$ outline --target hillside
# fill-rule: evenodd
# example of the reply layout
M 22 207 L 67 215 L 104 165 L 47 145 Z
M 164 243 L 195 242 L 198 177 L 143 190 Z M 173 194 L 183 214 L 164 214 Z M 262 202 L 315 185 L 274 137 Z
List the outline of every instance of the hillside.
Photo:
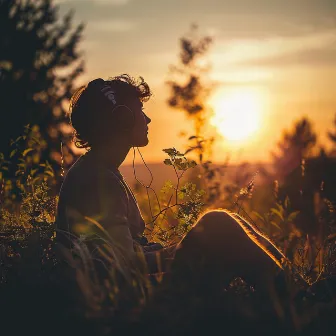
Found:
M 227 167 L 221 164 L 213 164 L 213 168 L 220 168 L 223 173 L 221 180 L 222 184 L 229 183 L 233 180 L 244 180 L 243 175 L 248 175 L 248 177 L 255 174 L 258 171 L 265 169 L 270 169 L 269 165 L 260 165 L 256 164 L 246 165 L 231 165 Z M 177 179 L 174 170 L 171 166 L 167 166 L 162 163 L 147 164 L 153 176 L 152 187 L 157 191 L 164 185 L 165 181 L 170 180 L 174 183 Z M 151 182 L 151 177 L 145 165 L 141 164 L 136 164 L 135 169 L 136 175 L 139 180 L 146 185 Z M 132 165 L 125 165 L 120 168 L 121 172 L 130 186 L 133 186 L 136 182 Z M 260 173 L 257 178 L 256 183 L 260 184 L 265 183 L 265 179 Z

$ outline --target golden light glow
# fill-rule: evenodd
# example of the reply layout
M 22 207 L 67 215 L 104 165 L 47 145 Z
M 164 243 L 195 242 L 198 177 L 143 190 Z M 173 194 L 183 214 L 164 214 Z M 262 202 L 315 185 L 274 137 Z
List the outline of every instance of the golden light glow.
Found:
M 214 110 L 214 114 L 210 121 L 210 122 L 226 140 L 234 142 L 240 142 L 252 136 L 259 130 L 261 125 L 262 103 L 262 94 L 257 90 L 247 88 L 245 89 L 232 89 L 214 97 L 212 104 Z

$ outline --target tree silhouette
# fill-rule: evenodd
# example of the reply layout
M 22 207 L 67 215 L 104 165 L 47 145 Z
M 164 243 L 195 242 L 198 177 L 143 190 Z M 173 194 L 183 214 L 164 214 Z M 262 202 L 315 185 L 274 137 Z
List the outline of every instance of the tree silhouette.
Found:
M 55 152 L 60 151 L 60 141 L 66 116 L 63 106 L 65 99 L 69 99 L 73 91 L 74 80 L 83 72 L 83 62 L 81 54 L 77 49 L 83 29 L 82 24 L 72 29 L 73 12 L 69 12 L 62 19 L 58 18 L 58 7 L 54 6 L 51 0 L 36 1 L 30 0 L 16 0 L 12 1 L 0 1 L 0 109 L 1 113 L 0 132 L 0 151 L 7 155 L 11 152 L 10 142 L 23 134 L 24 126 L 28 124 L 36 125 L 33 131 L 37 131 L 42 139 L 42 149 L 38 155 L 40 160 L 55 158 Z M 15 142 L 22 147 L 27 145 L 23 142 Z M 18 153 L 22 148 L 17 148 Z
M 303 160 L 309 155 L 311 149 L 315 146 L 317 138 L 310 121 L 306 117 L 296 122 L 292 130 L 285 130 L 281 139 L 278 143 L 278 153 L 272 152 L 273 160 L 274 176 L 281 181 L 291 172 L 305 162 Z
M 325 164 L 318 158 L 318 161 L 312 154 L 312 150 L 316 144 L 317 138 L 310 120 L 305 117 L 295 122 L 291 130 L 285 130 L 278 144 L 278 149 L 277 153 L 272 153 L 273 159 L 273 172 L 270 174 L 273 180 L 278 180 L 281 187 L 278 194 L 279 201 L 283 203 L 286 198 L 289 197 L 291 211 L 300 211 L 295 220 L 295 226 L 305 233 L 312 234 L 316 234 L 316 217 L 314 209 L 314 196 L 316 189 L 318 192 L 322 179 L 324 179 L 321 168 Z M 316 166 L 317 161 L 323 165 Z M 318 176 L 313 174 L 318 171 Z
M 170 75 L 171 79 L 166 82 L 170 89 L 170 96 L 168 100 L 168 106 L 181 110 L 194 121 L 194 138 L 197 142 L 202 136 L 208 110 L 206 102 L 215 84 L 206 77 L 211 66 L 202 64 L 202 61 L 213 41 L 210 36 L 199 37 L 197 25 L 192 25 L 189 34 L 180 38 L 180 52 L 178 65 L 170 65 Z M 198 148 L 201 154 L 203 148 Z
M 206 202 L 209 204 L 219 199 L 220 193 L 220 183 L 215 181 L 216 175 L 220 174 L 220 169 L 212 166 L 210 161 L 212 153 L 212 149 L 215 137 L 206 137 L 205 132 L 205 127 L 212 111 L 207 104 L 207 100 L 215 87 L 217 83 L 209 79 L 208 75 L 211 67 L 205 56 L 214 40 L 209 36 L 200 36 L 198 32 L 198 26 L 193 24 L 188 34 L 180 38 L 180 51 L 178 65 L 170 65 L 170 79 L 166 83 L 170 89 L 170 96 L 167 102 L 170 107 L 183 111 L 193 123 L 194 129 L 194 134 L 188 137 L 189 145 L 185 154 L 194 151 L 197 155 L 202 168 L 202 175 L 198 167 L 189 175 L 189 180 L 191 180 L 203 188 L 207 190 L 207 197 Z M 203 180 L 199 180 L 199 176 L 203 176 Z
M 334 131 L 332 132 L 328 132 L 328 136 L 330 140 L 331 140 L 333 144 L 333 148 L 332 155 L 336 155 L 336 116 L 335 114 L 334 125 Z

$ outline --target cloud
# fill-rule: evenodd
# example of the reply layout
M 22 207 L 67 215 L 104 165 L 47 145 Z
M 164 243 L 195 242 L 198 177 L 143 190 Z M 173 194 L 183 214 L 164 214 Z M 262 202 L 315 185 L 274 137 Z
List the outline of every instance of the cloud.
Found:
M 73 3 L 80 3 L 80 2 L 84 3 L 88 3 L 100 5 L 104 5 L 119 6 L 125 5 L 129 3 L 131 1 L 129 0 L 54 0 L 55 5 L 56 4 Z
M 215 35 L 216 39 L 232 39 L 237 38 L 244 39 L 265 38 L 277 36 L 293 36 L 329 28 L 325 26 L 336 25 L 336 0 L 330 0 L 240 0 L 193 0 L 191 5 L 191 1 L 171 0 L 57 0 L 62 2 L 62 10 L 74 8 L 76 12 L 76 16 L 85 22 L 104 20 L 114 17 L 126 17 L 141 22 L 142 32 L 147 31 L 154 40 L 153 31 L 158 36 L 163 33 L 169 32 L 170 36 L 177 36 L 186 32 L 188 23 L 197 22 L 203 31 Z
M 125 19 L 110 19 L 112 20 L 98 21 L 90 21 L 89 26 L 94 30 L 100 32 L 119 32 L 117 33 L 123 32 L 127 32 L 132 30 L 136 27 L 136 23 L 133 21 Z
M 256 39 L 224 41 L 217 47 L 212 56 L 214 63 L 225 65 L 265 66 L 266 62 L 271 65 L 273 59 L 274 65 L 279 63 L 282 60 L 288 64 L 292 61 L 297 63 L 304 60 L 306 61 L 315 59 L 319 63 L 332 60 L 332 55 L 328 54 L 335 48 L 336 36 L 335 28 L 331 30 L 291 37 L 278 36 L 261 39 Z
M 98 4 L 111 5 L 119 6 L 121 5 L 125 5 L 129 3 L 131 1 L 129 0 L 91 0 L 94 2 Z
M 336 49 L 331 50 L 315 49 L 307 49 L 309 50 L 304 50 L 285 55 L 281 55 L 248 62 L 248 65 L 252 66 L 273 67 L 296 66 L 325 66 L 336 65 Z

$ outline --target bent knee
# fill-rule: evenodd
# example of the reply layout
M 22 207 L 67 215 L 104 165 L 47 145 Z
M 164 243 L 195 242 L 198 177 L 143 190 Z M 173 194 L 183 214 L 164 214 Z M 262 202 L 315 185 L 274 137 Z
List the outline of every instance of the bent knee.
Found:
M 220 226 L 221 227 L 226 227 L 226 228 L 234 226 L 236 228 L 237 224 L 236 220 L 232 217 L 229 211 L 224 209 L 215 209 L 217 210 L 212 210 L 202 215 L 194 226 L 197 230 L 197 231 L 202 229 L 200 228 L 208 228 Z
M 193 235 L 204 235 L 203 239 L 210 240 L 216 244 L 227 244 L 231 245 L 234 241 L 236 245 L 238 241 L 245 240 L 245 233 L 235 218 L 231 214 L 228 210 L 222 209 L 216 209 L 203 214 L 194 226 L 190 233 Z
M 229 211 L 224 209 L 214 209 L 216 210 L 212 210 L 205 213 L 200 217 L 199 222 L 201 221 L 204 222 L 216 222 L 225 220 L 230 219 L 232 219 L 232 216 L 231 216 Z

